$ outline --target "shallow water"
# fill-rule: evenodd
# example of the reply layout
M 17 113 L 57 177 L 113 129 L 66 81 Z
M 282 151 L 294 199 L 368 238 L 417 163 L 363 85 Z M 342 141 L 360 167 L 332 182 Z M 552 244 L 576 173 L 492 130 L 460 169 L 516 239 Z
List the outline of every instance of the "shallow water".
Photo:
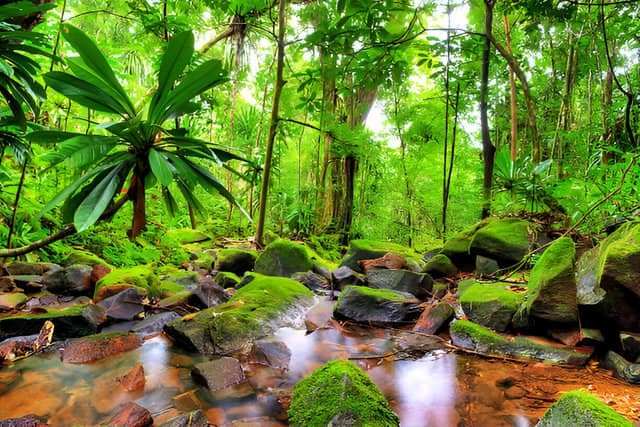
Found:
M 611 404 L 613 408 L 636 420 L 640 410 L 640 389 L 612 378 L 605 371 L 564 368 L 537 363 L 522 363 L 482 358 L 441 349 L 410 356 L 398 351 L 399 338 L 408 334 L 401 331 L 352 327 L 348 329 L 335 326 L 308 334 L 301 330 L 283 328 L 275 336 L 285 342 L 292 352 L 290 368 L 284 371 L 242 361 L 249 383 L 213 393 L 193 382 L 190 373 L 191 366 L 208 359 L 201 356 L 183 352 L 162 335 L 149 338 L 139 349 L 95 363 L 80 365 L 63 364 L 57 351 L 19 361 L 12 366 L 0 368 L 0 419 L 33 415 L 45 418 L 54 426 L 105 424 L 124 402 L 135 401 L 152 412 L 157 425 L 183 412 L 201 408 L 212 423 L 218 425 L 271 426 L 286 425 L 286 409 L 293 384 L 328 360 L 354 358 L 379 386 L 400 418 L 402 426 L 532 426 L 551 403 L 557 399 L 562 391 L 586 388 Z M 115 380 L 126 373 L 138 362 L 143 363 L 147 381 L 144 391 L 128 393 Z

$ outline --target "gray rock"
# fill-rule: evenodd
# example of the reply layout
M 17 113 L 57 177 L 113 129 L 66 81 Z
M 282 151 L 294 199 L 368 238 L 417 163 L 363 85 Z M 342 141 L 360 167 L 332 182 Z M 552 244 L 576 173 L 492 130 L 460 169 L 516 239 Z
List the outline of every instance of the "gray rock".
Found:
M 53 293 L 65 295 L 92 295 L 93 291 L 93 284 L 91 278 L 91 274 L 94 269 L 90 266 L 80 264 L 76 264 L 62 269 L 49 271 L 43 274 L 40 281 L 45 285 L 47 290 Z
M 197 364 L 192 368 L 191 374 L 195 381 L 205 386 L 212 391 L 222 390 L 226 388 L 247 381 L 242 369 L 240 363 L 237 359 L 229 357 L 222 357 L 210 361 Z
M 142 304 L 144 297 L 136 288 L 129 288 L 97 303 L 104 308 L 108 318 L 119 320 L 132 320 L 139 314 L 144 311 L 144 307 Z
M 255 341 L 251 350 L 250 356 L 254 362 L 278 369 L 287 369 L 291 359 L 291 351 L 284 342 L 272 339 L 264 339 L 266 340 Z
M 603 364 L 604 367 L 613 371 L 614 375 L 632 384 L 640 384 L 640 363 L 632 363 L 613 351 L 609 351 L 606 355 Z
M 347 286 L 342 292 L 334 309 L 334 317 L 339 320 L 349 320 L 362 323 L 376 322 L 376 323 L 399 324 L 413 321 L 418 317 L 422 310 L 419 306 L 419 302 L 410 294 L 392 290 L 382 289 L 374 289 L 361 286 Z
M 352 285 L 363 285 L 364 281 L 357 272 L 346 266 L 342 266 L 335 270 L 331 273 L 334 289 L 339 290 L 343 289 L 347 286 Z
M 479 255 L 476 255 L 475 270 L 476 277 L 482 278 L 494 276 L 500 269 L 498 262 L 493 259 Z
M 380 289 L 389 289 L 409 293 L 419 298 L 423 299 L 429 296 L 433 286 L 433 280 L 429 274 L 423 273 L 417 273 L 407 270 L 400 269 L 396 270 L 374 268 L 368 271 L 366 278 L 369 287 Z
M 168 323 L 172 321 L 180 318 L 181 316 L 174 312 L 171 311 L 154 314 L 147 317 L 130 328 L 130 331 L 135 333 L 142 334 L 151 334 L 161 332 L 164 326 Z
M 324 277 L 316 273 L 310 271 L 308 272 L 298 273 L 294 273 L 291 278 L 303 284 L 309 289 L 313 291 L 324 291 L 328 290 L 330 286 L 330 282 Z
M 201 281 L 197 289 L 192 292 L 192 299 L 196 299 L 206 308 L 212 307 L 220 304 L 226 302 L 229 298 L 224 289 L 214 281 L 214 279 L 207 277 Z

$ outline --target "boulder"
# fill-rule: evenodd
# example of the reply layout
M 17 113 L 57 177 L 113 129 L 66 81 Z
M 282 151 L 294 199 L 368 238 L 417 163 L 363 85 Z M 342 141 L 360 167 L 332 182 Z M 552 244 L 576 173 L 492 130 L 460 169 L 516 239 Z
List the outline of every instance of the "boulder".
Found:
M 415 271 L 422 271 L 422 256 L 410 248 L 398 244 L 387 242 L 382 242 L 367 240 L 353 240 L 349 242 L 349 248 L 340 265 L 348 267 L 362 274 L 364 271 L 358 262 L 362 260 L 370 260 L 382 257 L 388 253 L 391 253 L 399 255 L 406 259 L 410 268 Z
M 110 426 L 129 427 L 144 427 L 153 425 L 153 419 L 151 413 L 143 407 L 133 402 L 129 402 L 119 410 L 117 414 L 110 419 L 107 424 Z
M 431 277 L 436 278 L 444 277 L 448 276 L 452 276 L 458 273 L 458 269 L 451 260 L 444 254 L 438 254 L 430 258 L 427 262 L 424 268 L 423 272 L 429 274 Z
M 374 289 L 362 286 L 347 286 L 342 292 L 334 308 L 334 317 L 339 320 L 349 320 L 361 323 L 367 323 L 371 322 L 391 324 L 400 324 L 415 320 L 422 310 L 419 306 L 420 301 L 415 299 L 411 294 L 385 289 Z
M 630 360 L 636 361 L 640 355 L 640 334 L 628 332 L 620 332 L 620 341 L 622 350 L 626 358 Z
M 62 357 L 63 363 L 70 363 L 79 364 L 92 362 L 133 350 L 141 345 L 142 341 L 136 334 L 115 332 L 113 333 L 105 333 L 88 336 L 71 340 L 65 344 Z
M 313 272 L 312 270 L 308 272 L 300 273 L 296 273 L 291 276 L 292 279 L 297 281 L 305 285 L 309 289 L 316 292 L 321 292 L 329 290 L 330 286 L 330 281 L 321 275 Z
M 114 270 L 99 280 L 96 284 L 94 295 L 94 300 L 99 301 L 116 294 L 127 288 L 135 288 L 145 295 L 151 297 L 160 295 L 160 281 L 154 272 L 153 269 L 147 266 L 137 266 L 133 267 L 127 267 Z
M 592 354 L 592 348 L 584 348 L 584 351 L 539 343 L 523 337 L 505 337 L 485 327 L 466 320 L 456 320 L 450 326 L 450 334 L 452 342 L 456 346 L 474 351 L 478 353 L 499 356 L 505 355 L 525 359 L 539 360 L 552 363 L 571 365 L 584 365 Z
M 253 270 L 258 256 L 255 251 L 239 249 L 230 249 L 222 249 L 217 252 L 217 258 L 215 262 L 215 270 L 234 273 L 239 276 L 243 276 L 245 272 Z
M 468 286 L 464 286 L 460 296 L 460 304 L 466 316 L 472 321 L 479 324 L 496 330 L 503 331 L 507 329 L 510 325 L 514 315 L 523 301 L 524 295 L 507 289 L 502 284 L 496 283 L 486 284 L 480 283 L 471 279 L 464 282 L 471 283 Z
M 33 263 L 19 262 L 15 262 L 5 267 L 7 274 L 13 276 L 40 276 L 47 272 L 54 270 L 60 269 L 60 265 L 49 263 Z
M 131 392 L 139 390 L 143 390 L 146 382 L 144 369 L 141 363 L 136 363 L 132 369 L 125 375 L 119 378 L 118 381 L 122 386 L 127 391 Z
M 216 306 L 225 302 L 230 298 L 222 286 L 215 282 L 215 279 L 211 279 L 209 276 L 200 281 L 199 287 L 192 292 L 190 299 L 194 305 L 204 308 L 208 308 Z
M 96 333 L 100 325 L 106 321 L 106 315 L 104 309 L 98 305 L 90 304 L 79 304 L 68 307 L 40 309 L 46 311 L 34 314 L 28 313 L 23 313 L 0 318 L 0 340 L 16 336 L 23 336 L 39 333 L 46 320 L 50 320 L 54 325 L 54 338 L 58 340 L 88 335 Z
M 229 357 L 222 357 L 216 359 L 201 363 L 196 364 L 192 369 L 191 374 L 195 381 L 205 386 L 212 391 L 217 391 L 247 381 L 242 369 L 240 363 L 237 359 Z
M 66 267 L 78 264 L 91 266 L 92 267 L 96 265 L 101 265 L 112 268 L 106 261 L 91 252 L 84 250 L 72 250 L 64 262 L 64 266 Z
M 168 323 L 164 329 L 166 333 L 175 339 L 177 343 L 209 355 L 230 353 L 241 349 L 254 341 L 262 338 L 285 326 L 297 326 L 302 320 L 302 314 L 312 304 L 313 294 L 300 283 L 290 279 L 265 276 L 253 273 L 253 281 L 237 291 L 231 299 L 225 303 L 202 311 L 193 316 Z
M 143 301 L 144 297 L 137 288 L 128 288 L 117 294 L 100 301 L 98 304 L 104 308 L 108 318 L 118 320 L 131 320 L 144 311 Z
M 242 279 L 234 273 L 224 271 L 220 271 L 215 275 L 214 280 L 217 285 L 224 289 L 229 288 L 235 288 Z
M 388 289 L 408 293 L 422 299 L 427 298 L 431 292 L 433 284 L 433 280 L 429 274 L 421 273 L 417 273 L 407 270 L 385 269 L 375 268 L 368 271 L 366 277 L 367 285 L 372 288 L 381 289 Z
M 609 351 L 606 355 L 603 364 L 604 367 L 613 371 L 614 375 L 632 384 L 640 384 L 640 363 L 632 363 L 613 351 Z
M 194 411 L 182 414 L 167 421 L 163 423 L 158 425 L 158 427 L 208 427 L 211 425 L 202 410 L 199 409 Z
M 148 335 L 161 332 L 164 326 L 168 323 L 181 317 L 177 313 L 170 311 L 165 311 L 145 317 L 142 321 L 138 322 L 134 326 L 130 328 L 130 332 L 132 332 L 143 335 Z
M 493 219 L 486 219 L 477 223 L 468 229 L 458 233 L 451 238 L 447 240 L 441 252 L 453 261 L 453 263 L 460 269 L 467 271 L 472 269 L 475 261 L 475 256 L 470 254 L 470 247 L 473 237 L 478 230 L 488 224 Z
M 535 234 L 535 226 L 527 221 L 515 218 L 504 218 L 491 220 L 483 227 L 479 228 L 474 234 L 469 247 L 469 252 L 473 255 L 480 255 L 497 260 L 503 266 L 509 266 L 520 262 L 529 251 L 533 243 L 536 239 Z
M 350 285 L 364 285 L 364 281 L 361 276 L 357 272 L 352 269 L 348 267 L 343 265 L 338 268 L 331 273 L 333 286 L 335 290 L 341 290 Z
M 357 262 L 362 268 L 365 274 L 370 270 L 374 268 L 381 269 L 379 268 L 392 269 L 402 269 L 408 267 L 407 260 L 400 255 L 393 253 L 386 253 L 383 257 L 374 259 L 366 260 L 361 260 Z
M 543 416 L 536 425 L 536 427 L 563 427 L 584 426 L 631 427 L 632 423 L 592 395 L 583 391 L 572 391 L 563 394 L 559 400 L 550 406 Z
M 292 393 L 292 400 L 288 412 L 290 426 L 359 426 L 382 427 L 399 426 L 399 417 L 389 409 L 388 403 L 378 388 L 362 369 L 352 362 L 336 360 L 327 363 L 296 384 Z
M 569 238 L 565 237 L 555 241 L 542 255 L 535 265 L 531 272 L 525 301 L 522 308 L 530 318 L 560 323 L 576 323 L 578 319 L 577 291 L 574 273 L 574 265 L 576 252 L 574 242 Z
M 255 342 L 251 350 L 250 356 L 251 362 L 264 365 L 277 369 L 288 369 L 291 358 L 291 351 L 284 342 L 273 339 L 263 339 Z
M 92 295 L 93 285 L 91 278 L 93 267 L 88 265 L 76 264 L 57 270 L 48 272 L 42 275 L 41 281 L 49 292 L 62 295 Z
M 284 239 L 278 239 L 267 246 L 264 252 L 257 259 L 255 265 L 255 272 L 261 274 L 273 276 L 290 277 L 297 272 L 303 272 L 310 271 L 313 266 L 313 262 L 309 254 L 307 247 L 302 244 L 298 244 Z
M 477 254 L 475 264 L 475 273 L 476 277 L 482 278 L 486 278 L 495 276 L 499 271 L 500 267 L 497 261 L 493 259 L 479 255 Z
M 412 330 L 414 331 L 430 335 L 436 333 L 454 317 L 455 312 L 452 306 L 447 302 L 443 301 L 436 304 L 428 306 L 421 314 Z

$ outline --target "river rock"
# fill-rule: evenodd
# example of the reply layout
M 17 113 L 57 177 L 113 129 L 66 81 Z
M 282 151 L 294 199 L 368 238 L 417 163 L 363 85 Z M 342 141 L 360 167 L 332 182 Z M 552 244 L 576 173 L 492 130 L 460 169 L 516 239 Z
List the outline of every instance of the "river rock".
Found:
M 144 389 L 145 383 L 145 374 L 144 369 L 141 363 L 137 363 L 127 374 L 119 378 L 118 381 L 122 386 L 127 391 L 131 392 Z
M 294 273 L 291 278 L 301 283 L 311 290 L 316 292 L 320 292 L 327 291 L 330 286 L 330 281 L 321 275 L 311 271 L 302 273 Z
M 230 248 L 228 249 L 220 249 L 217 253 L 217 258 L 215 262 L 215 270 L 229 272 L 231 272 L 239 276 L 243 276 L 245 272 L 253 270 L 258 256 L 256 252 L 251 250 L 237 249 Z
M 371 269 L 402 269 L 408 266 L 406 259 L 400 255 L 393 253 L 386 253 L 383 257 L 379 258 L 366 260 L 361 260 L 357 262 L 362 268 L 366 275 Z
M 91 279 L 92 267 L 87 265 L 77 264 L 57 270 L 48 272 L 42 275 L 41 281 L 45 285 L 48 291 L 56 294 L 67 295 L 91 295 L 93 290 L 93 283 Z
M 257 258 L 255 265 L 255 272 L 266 275 L 273 276 L 290 277 L 297 272 L 304 272 L 312 270 L 313 264 L 308 248 L 304 244 L 299 244 L 283 239 L 278 239 L 266 247 L 264 252 Z
M 631 363 L 618 354 L 610 350 L 606 355 L 603 365 L 604 367 L 613 371 L 614 375 L 632 384 L 640 384 L 640 363 Z
M 287 369 L 291 359 L 291 351 L 284 342 L 273 339 L 263 339 L 255 342 L 250 353 L 250 358 L 252 362 L 268 366 L 277 369 Z
M 234 273 L 230 272 L 221 271 L 216 273 L 214 278 L 214 282 L 222 288 L 224 289 L 231 288 L 235 288 L 242 279 Z
M 536 427 L 563 427 L 586 426 L 629 427 L 633 426 L 631 422 L 600 401 L 595 397 L 583 391 L 572 391 L 563 394 L 561 398 L 550 407 L 536 425 Z
M 470 254 L 475 255 L 482 255 L 496 260 L 502 265 L 506 267 L 520 262 L 529 251 L 536 239 L 535 232 L 535 226 L 527 221 L 515 218 L 491 219 L 485 226 L 478 229 L 473 236 L 470 243 L 469 250 Z
M 292 426 L 399 426 L 399 417 L 389 409 L 388 402 L 378 388 L 362 369 L 352 362 L 336 360 L 327 363 L 296 384 L 293 390 L 291 404 L 288 410 L 289 422 Z
M 207 427 L 211 425 L 202 410 L 199 409 L 194 411 L 182 414 L 167 421 L 163 423 L 158 425 L 158 427 Z
M 410 248 L 397 244 L 389 242 L 383 242 L 368 240 L 353 240 L 349 242 L 349 248 L 340 265 L 348 267 L 360 273 L 364 272 L 363 268 L 358 262 L 362 260 L 371 260 L 383 257 L 389 253 L 400 255 L 407 261 L 409 268 L 415 271 L 422 271 L 422 256 Z
M 627 359 L 636 361 L 640 355 L 640 334 L 628 332 L 621 332 L 619 336 L 620 336 L 620 340 L 621 346 L 625 356 Z
M 592 354 L 592 348 L 586 348 L 582 351 L 542 344 L 520 336 L 507 338 L 485 327 L 466 320 L 456 320 L 450 326 L 450 335 L 453 344 L 462 348 L 469 349 L 479 353 L 499 356 L 504 355 L 527 359 L 539 360 L 552 363 L 572 365 L 584 365 Z
M 61 268 L 59 265 L 50 263 L 39 263 L 41 262 L 33 263 L 19 262 L 15 262 L 5 267 L 7 274 L 13 276 L 41 276 L 47 272 Z
M 30 335 L 39 333 L 46 320 L 52 321 L 54 325 L 54 339 L 64 339 L 94 334 L 97 332 L 99 326 L 106 321 L 106 315 L 104 309 L 98 305 L 90 304 L 80 304 L 62 308 L 55 308 L 39 309 L 47 312 L 34 314 L 28 313 L 23 313 L 0 318 L 0 341 L 9 337 Z
M 385 269 L 375 268 L 369 270 L 366 275 L 367 283 L 369 287 L 379 289 L 389 289 L 412 294 L 418 298 L 424 299 L 429 296 L 433 285 L 433 280 L 429 274 L 423 273 L 416 273 L 408 270 L 394 269 Z
M 247 381 L 239 361 L 231 357 L 222 357 L 210 361 L 196 364 L 192 369 L 191 374 L 195 381 L 206 386 L 210 391 L 217 391 Z
M 430 258 L 427 262 L 424 268 L 423 272 L 428 274 L 434 278 L 438 278 L 448 276 L 452 276 L 458 273 L 458 269 L 450 259 L 444 254 L 437 254 Z
M 414 331 L 430 335 L 436 333 L 454 317 L 455 312 L 452 306 L 447 302 L 443 301 L 433 305 L 428 306 L 421 314 L 412 330 Z
M 419 306 L 419 302 L 411 294 L 385 289 L 376 289 L 360 286 L 347 286 L 342 292 L 334 308 L 334 317 L 339 320 L 349 320 L 362 323 L 374 322 L 379 323 L 396 324 L 408 322 L 416 319 L 422 310 Z
M 348 267 L 343 265 L 338 268 L 332 272 L 332 280 L 333 286 L 335 290 L 341 290 L 350 285 L 363 285 L 364 281 L 357 272 L 352 269 Z
M 164 328 L 165 332 L 182 345 L 208 355 L 225 354 L 239 350 L 256 340 L 260 339 L 285 326 L 299 326 L 304 312 L 312 304 L 313 294 L 300 283 L 290 279 L 265 276 L 253 273 L 254 278 L 249 284 L 238 290 L 228 302 L 202 311 L 193 316 L 168 323 Z
M 464 282 L 471 284 L 461 292 L 460 299 L 461 306 L 466 316 L 472 321 L 479 324 L 499 331 L 503 331 L 507 329 L 511 323 L 513 317 L 523 300 L 523 294 L 518 293 L 508 290 L 502 285 L 497 283 L 487 284 L 480 283 L 472 279 Z
M 153 425 L 153 419 L 151 413 L 143 407 L 135 403 L 130 402 L 120 409 L 116 415 L 108 421 L 108 426 L 129 427 L 144 427 Z
M 196 289 L 192 293 L 192 298 L 189 299 L 197 306 L 203 308 L 208 308 L 213 307 L 228 301 L 229 297 L 224 288 L 213 279 L 210 277 L 205 277 L 200 283 Z
M 135 334 L 131 334 L 114 332 L 110 333 L 98 334 L 75 339 L 65 343 L 62 358 L 63 363 L 89 363 L 129 351 L 139 347 L 141 344 L 141 339 Z
M 143 301 L 144 297 L 137 288 L 128 288 L 117 294 L 100 301 L 98 304 L 104 308 L 108 318 L 119 320 L 132 320 L 139 314 L 144 311 Z
M 165 311 L 148 316 L 130 328 L 130 332 L 143 335 L 149 335 L 161 332 L 164 326 L 165 325 L 170 322 L 180 318 L 180 317 L 177 313 L 170 311 Z

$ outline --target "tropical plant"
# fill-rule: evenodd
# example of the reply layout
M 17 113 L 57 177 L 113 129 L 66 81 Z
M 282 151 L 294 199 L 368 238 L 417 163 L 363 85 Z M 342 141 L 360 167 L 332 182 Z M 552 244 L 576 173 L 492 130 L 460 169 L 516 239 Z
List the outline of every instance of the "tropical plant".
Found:
M 133 203 L 133 215 L 129 238 L 134 239 L 144 229 L 146 222 L 146 191 L 156 182 L 160 184 L 164 201 L 169 212 L 173 214 L 178 207 L 174 194 L 176 187 L 190 207 L 201 212 L 203 207 L 194 193 L 195 188 L 199 185 L 209 192 L 218 193 L 237 206 L 235 199 L 207 168 L 198 163 L 203 160 L 221 165 L 228 160 L 241 158 L 223 149 L 199 139 L 188 137 L 185 129 L 168 129 L 164 123 L 181 115 L 197 111 L 200 106 L 192 100 L 207 90 L 227 81 L 227 74 L 219 60 L 210 60 L 184 73 L 194 53 L 194 35 L 190 32 L 177 33 L 168 44 L 160 63 L 157 87 L 146 108 L 136 105 L 127 95 L 104 56 L 93 41 L 79 29 L 65 23 L 62 34 L 80 56 L 67 59 L 67 65 L 73 74 L 55 71 L 44 74 L 44 79 L 49 86 L 69 99 L 90 109 L 119 116 L 120 120 L 100 126 L 108 135 L 70 133 L 59 131 L 39 131 L 29 134 L 30 140 L 41 143 L 58 143 L 56 151 L 49 154 L 48 158 L 53 164 L 67 160 L 72 167 L 87 171 L 45 205 L 43 213 L 64 201 L 62 212 L 65 223 L 73 223 L 77 232 L 87 229 L 103 216 L 118 210 L 127 200 Z M 121 193 L 125 193 L 119 200 L 115 198 Z

